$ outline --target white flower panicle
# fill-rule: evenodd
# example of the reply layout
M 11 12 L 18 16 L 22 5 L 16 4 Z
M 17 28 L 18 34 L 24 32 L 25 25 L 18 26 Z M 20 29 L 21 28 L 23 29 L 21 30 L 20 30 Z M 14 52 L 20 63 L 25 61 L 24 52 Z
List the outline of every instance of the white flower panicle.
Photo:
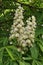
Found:
M 19 37 L 19 33 L 16 32 L 19 32 L 19 29 L 21 33 L 22 31 L 22 29 L 21 29 L 23 26 L 24 25 L 23 20 L 23 9 L 20 5 L 16 11 L 13 23 L 13 25 L 12 25 L 10 33 L 11 33 L 10 38 L 11 39 L 13 39 L 15 37 Z
M 20 6 L 19 6 L 15 13 L 15 15 L 12 27 L 11 28 L 10 35 L 9 39 L 11 40 L 12 39 L 17 38 L 18 43 L 19 41 L 19 46 L 25 47 L 30 46 L 34 46 L 32 45 L 34 42 L 35 34 L 36 22 L 35 23 L 36 20 L 34 16 L 30 17 L 26 20 L 27 24 L 28 25 L 24 26 L 25 25 L 23 21 L 23 17 L 24 19 L 23 14 L 24 9 Z M 19 48 L 19 50 L 20 50 L 20 49 Z

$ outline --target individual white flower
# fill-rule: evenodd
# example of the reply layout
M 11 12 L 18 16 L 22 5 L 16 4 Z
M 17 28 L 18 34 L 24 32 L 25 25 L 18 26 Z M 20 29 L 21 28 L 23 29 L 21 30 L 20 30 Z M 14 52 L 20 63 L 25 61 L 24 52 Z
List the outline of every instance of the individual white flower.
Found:
M 25 41 L 24 42 L 23 44 L 22 42 L 22 47 L 26 47 L 27 45 Z
M 41 26 L 43 27 L 43 23 Z
M 26 43 L 31 44 L 31 40 L 29 38 L 28 40 L 27 38 Z
M 16 32 L 15 37 L 19 37 L 19 33 L 17 33 Z
M 12 26 L 13 27 L 15 27 L 18 23 L 19 22 L 14 22 Z
M 32 16 L 32 22 L 36 21 L 35 16 Z
M 22 33 L 25 32 L 21 29 L 19 30 L 21 34 Z
M 19 31 L 18 30 L 18 28 L 15 27 L 13 32 Z
M 16 23 L 20 23 L 21 19 L 19 17 L 16 21 Z
M 34 43 L 34 39 L 32 37 L 31 41 Z
M 31 21 L 31 17 L 29 17 L 28 20 Z
M 23 27 L 24 25 L 24 24 L 22 20 L 21 19 L 20 23 Z
M 21 50 L 21 48 L 16 49 L 20 52 Z
M 11 41 L 10 44 L 13 44 Z
M 34 38 L 34 34 L 30 34 L 30 38 Z
M 32 25 L 32 22 L 29 21 L 28 24 L 31 28 Z
M 24 51 L 21 51 L 22 54 L 24 54 Z
M 14 38 L 14 34 L 10 35 L 9 39 L 13 39 Z
M 28 36 L 23 34 L 22 36 L 24 40 L 25 39 L 29 37 Z
M 10 33 L 13 33 L 13 30 L 11 30 Z
M 43 36 L 42 34 L 42 38 L 43 40 Z
M 28 31 L 32 29 L 30 26 L 25 27 L 26 29 L 26 31 Z
M 20 16 L 19 19 L 23 19 L 23 16 Z
M 36 22 L 34 21 L 31 22 L 33 23 L 31 24 L 36 25 Z
M 23 25 L 19 24 L 18 23 L 17 28 L 21 28 L 22 26 Z
M 20 5 L 18 8 L 23 11 L 24 10 Z
M 15 16 L 17 16 L 12 19 L 16 19 L 18 16 L 17 12 L 15 15 Z

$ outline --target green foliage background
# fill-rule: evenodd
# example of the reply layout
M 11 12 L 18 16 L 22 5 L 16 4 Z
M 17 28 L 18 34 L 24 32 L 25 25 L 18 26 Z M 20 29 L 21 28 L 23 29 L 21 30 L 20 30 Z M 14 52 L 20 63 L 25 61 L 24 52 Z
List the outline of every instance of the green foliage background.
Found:
M 43 41 L 42 37 L 43 33 L 43 25 L 42 27 L 43 23 L 43 0 L 38 1 L 40 0 L 32 0 L 32 3 L 29 2 L 29 0 L 0 0 L 0 65 L 43 65 Z M 33 47 L 29 48 L 28 52 L 25 52 L 25 55 L 24 55 L 17 51 L 17 47 L 16 49 L 15 44 L 16 43 L 17 43 L 17 41 L 15 42 L 15 40 L 13 45 L 10 45 L 9 43 L 9 39 L 10 29 L 13 22 L 13 19 L 15 11 L 18 6 L 18 2 L 22 4 L 21 5 L 24 9 L 24 23 L 26 19 L 30 16 L 34 15 L 36 18 L 37 26 L 36 31 L 35 42 Z

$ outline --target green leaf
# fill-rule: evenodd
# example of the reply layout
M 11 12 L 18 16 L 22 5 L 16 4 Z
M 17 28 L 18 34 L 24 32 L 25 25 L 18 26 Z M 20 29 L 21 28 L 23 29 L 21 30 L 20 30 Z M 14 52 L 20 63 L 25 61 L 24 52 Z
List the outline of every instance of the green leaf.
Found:
M 29 63 L 22 61 L 24 62 L 20 61 L 19 64 L 20 65 L 31 65 Z
M 21 56 L 22 55 L 18 52 L 16 47 L 12 46 L 9 46 L 5 47 L 5 48 L 8 53 L 8 54 L 12 60 L 17 60 L 22 59 Z
M 34 61 L 33 59 L 32 65 L 36 65 L 35 59 Z
M 41 62 L 37 61 L 36 60 L 36 64 L 39 65 L 43 65 Z
M 39 52 L 36 46 L 34 46 L 30 48 L 32 58 L 35 59 L 39 58 L 38 57 Z
M 41 1 L 37 0 L 16 0 L 19 2 L 26 4 L 33 6 L 40 8 L 43 8 L 43 1 L 39 0 Z
M 23 57 L 23 60 L 32 60 L 32 57 L 30 56 L 26 57 Z
M 10 62 L 10 65 L 17 65 L 19 64 L 15 61 L 10 60 L 9 64 Z
M 3 50 L 5 49 L 1 48 L 0 49 L 0 65 L 4 64 L 3 63 L 2 58 L 3 60 Z
M 19 51 L 18 53 L 18 48 L 12 45 L 13 46 L 8 46 L 7 48 L 13 53 L 15 58 L 18 59 L 22 59 L 22 55 Z
M 13 54 L 6 46 L 5 48 L 12 60 L 15 60 L 13 56 Z
M 43 27 L 39 27 L 38 29 L 37 27 L 36 33 L 36 37 L 41 34 L 43 34 Z
M 4 37 L 3 40 L 3 46 L 6 46 L 8 42 L 8 38 L 6 37 Z
M 37 39 L 36 38 L 37 43 L 39 46 L 42 52 L 43 52 L 43 40 Z
M 42 52 L 43 52 L 43 45 L 39 43 L 39 46 Z

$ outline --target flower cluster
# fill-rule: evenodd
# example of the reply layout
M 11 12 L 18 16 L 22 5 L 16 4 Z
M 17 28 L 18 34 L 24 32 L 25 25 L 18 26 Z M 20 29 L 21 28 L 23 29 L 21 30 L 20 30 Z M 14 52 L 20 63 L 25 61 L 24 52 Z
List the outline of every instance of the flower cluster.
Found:
M 16 38 L 17 38 L 18 43 L 19 41 L 19 46 L 24 47 L 22 48 L 29 46 L 34 46 L 32 45 L 34 42 L 35 34 L 36 22 L 35 23 L 36 20 L 34 16 L 30 17 L 26 20 L 27 25 L 25 27 L 24 21 L 23 23 L 24 16 L 23 18 L 23 13 L 24 9 L 20 6 L 19 6 L 15 13 L 14 21 L 13 22 L 13 26 L 12 24 L 11 29 L 10 33 L 11 33 L 9 38 L 10 40 Z

